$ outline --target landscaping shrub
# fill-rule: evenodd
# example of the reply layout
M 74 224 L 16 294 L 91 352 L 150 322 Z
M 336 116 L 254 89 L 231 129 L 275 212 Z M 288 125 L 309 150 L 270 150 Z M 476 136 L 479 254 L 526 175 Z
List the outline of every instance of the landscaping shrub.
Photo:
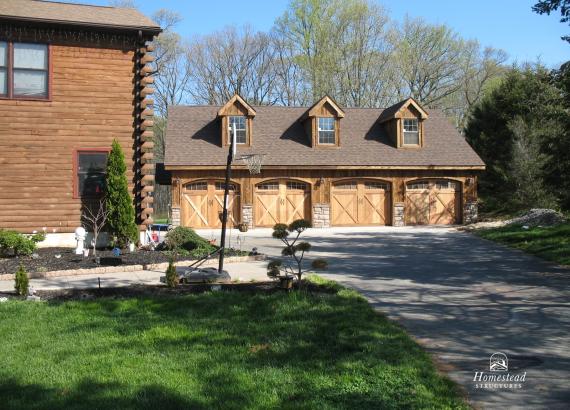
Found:
M 6 230 L 0 230 L 0 254 L 5 256 L 11 254 L 15 256 L 26 255 L 31 255 L 36 248 L 37 243 L 45 239 L 45 233 L 38 233 L 28 237 L 16 231 Z
M 169 287 L 173 288 L 177 286 L 178 284 L 178 276 L 176 272 L 176 270 L 173 259 L 170 259 L 168 267 L 166 271 L 166 285 Z
M 138 230 L 135 220 L 135 212 L 132 199 L 129 193 L 128 182 L 126 175 L 127 169 L 123 152 L 117 140 L 113 140 L 112 149 L 109 155 L 107 163 L 106 190 L 105 203 L 108 214 L 107 221 L 109 232 L 116 242 L 115 244 L 123 248 L 129 241 L 135 243 L 138 238 Z
M 25 296 L 28 294 L 29 286 L 29 279 L 27 273 L 22 265 L 21 264 L 15 275 L 15 288 L 16 292 L 20 295 Z
M 176 228 L 168 232 L 165 238 L 165 246 L 167 250 L 171 251 L 183 256 L 201 257 L 216 250 L 216 248 L 203 238 L 196 233 L 193 229 L 186 227 L 176 227 Z

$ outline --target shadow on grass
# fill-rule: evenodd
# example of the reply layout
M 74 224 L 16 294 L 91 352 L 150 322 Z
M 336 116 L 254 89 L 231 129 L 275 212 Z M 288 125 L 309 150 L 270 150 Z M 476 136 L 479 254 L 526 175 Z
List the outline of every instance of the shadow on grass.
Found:
M 175 392 L 158 385 L 144 385 L 130 395 L 126 395 L 120 391 L 126 387 L 120 383 L 101 383 L 90 379 L 86 379 L 77 385 L 59 388 L 50 388 L 37 384 L 23 384 L 14 378 L 1 380 L 0 385 L 0 396 L 6 409 L 126 409 L 138 409 L 142 408 L 155 409 L 197 409 L 208 408 L 204 404 L 181 396 Z
M 462 402 L 452 383 L 437 374 L 428 356 L 401 328 L 374 312 L 364 300 L 351 291 L 340 290 L 338 294 L 309 294 L 302 292 L 263 294 L 247 294 L 236 292 L 220 292 L 172 297 L 152 297 L 140 299 L 103 299 L 85 302 L 51 303 L 47 305 L 12 304 L 10 308 L 19 313 L 23 319 L 23 326 L 39 326 L 38 333 L 31 332 L 32 342 L 24 348 L 30 360 L 26 365 L 9 361 L 7 369 L 10 378 L 1 377 L 0 400 L 14 408 L 272 408 L 397 408 L 461 406 Z M 42 379 L 45 369 L 34 372 L 35 365 L 52 368 L 56 380 L 69 379 L 61 374 L 71 374 L 78 383 L 69 385 Z M 28 347 L 39 343 L 49 347 L 43 351 Z M 6 347 L 0 347 L 3 356 L 13 353 Z M 10 330 L 10 325 L 0 324 L 0 331 Z M 76 363 L 91 363 L 93 367 L 81 367 Z

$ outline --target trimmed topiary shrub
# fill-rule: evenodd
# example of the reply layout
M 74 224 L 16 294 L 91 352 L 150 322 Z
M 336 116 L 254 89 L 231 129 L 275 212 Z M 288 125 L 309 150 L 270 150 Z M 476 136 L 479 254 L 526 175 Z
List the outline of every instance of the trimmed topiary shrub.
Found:
M 29 289 L 29 279 L 27 273 L 21 264 L 15 274 L 15 289 L 18 294 L 22 296 L 27 296 Z
M 300 289 L 302 282 L 302 275 L 307 271 L 303 269 L 303 262 L 305 254 L 311 250 L 311 244 L 303 241 L 299 241 L 301 234 L 311 227 L 311 223 L 303 219 L 293 221 L 290 225 L 282 224 L 276 224 L 273 228 L 273 238 L 280 239 L 285 246 L 282 249 L 282 255 L 286 257 L 290 257 L 296 265 L 296 270 L 289 266 L 283 266 L 282 260 L 272 260 L 267 266 L 267 274 L 270 278 L 277 279 L 287 279 L 295 275 Z M 312 264 L 313 269 L 325 269 L 329 264 L 323 259 L 315 259 Z
M 178 277 L 174 263 L 173 259 L 170 259 L 168 267 L 166 271 L 166 285 L 169 287 L 173 288 L 177 286 L 178 284 Z
M 113 140 L 112 149 L 109 155 L 107 163 L 106 188 L 105 204 L 108 213 L 107 222 L 108 231 L 115 240 L 115 245 L 122 247 L 126 246 L 127 242 L 135 243 L 138 239 L 138 229 L 135 220 L 135 210 L 133 205 L 133 201 L 129 193 L 128 182 L 126 175 L 127 169 L 123 152 L 117 140 Z
M 42 241 L 46 238 L 44 233 L 38 233 L 28 237 L 16 231 L 8 230 L 0 230 L 0 255 L 4 256 L 15 255 L 13 256 L 30 255 L 35 251 L 37 243 Z

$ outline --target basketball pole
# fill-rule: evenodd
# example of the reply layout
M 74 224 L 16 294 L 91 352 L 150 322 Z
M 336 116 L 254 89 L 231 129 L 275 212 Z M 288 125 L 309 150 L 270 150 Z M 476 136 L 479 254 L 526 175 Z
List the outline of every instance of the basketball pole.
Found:
M 231 124 L 229 130 L 232 137 L 228 154 L 225 176 L 224 196 L 222 218 L 222 227 L 220 243 L 219 263 L 218 272 L 220 275 L 223 271 L 225 247 L 226 231 L 228 213 L 227 204 L 228 206 L 229 187 L 231 176 L 231 166 L 235 152 L 236 136 L 236 129 L 235 124 Z

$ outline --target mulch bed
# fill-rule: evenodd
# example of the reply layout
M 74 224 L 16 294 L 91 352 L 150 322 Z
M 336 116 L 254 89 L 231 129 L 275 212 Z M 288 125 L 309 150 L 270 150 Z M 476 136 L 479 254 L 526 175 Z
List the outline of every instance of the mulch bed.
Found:
M 100 298 L 123 298 L 164 296 L 164 297 L 188 294 L 196 294 L 211 291 L 214 284 L 182 284 L 174 288 L 170 288 L 163 285 L 135 285 L 127 287 L 109 288 L 45 290 L 36 291 L 35 294 L 45 301 L 56 301 L 89 300 Z M 279 287 L 278 282 L 269 281 L 267 282 L 239 283 L 219 284 L 221 291 L 234 291 L 256 293 L 265 293 L 284 292 L 288 291 Z M 336 291 L 327 287 L 309 282 L 303 284 L 303 290 L 311 293 L 328 294 L 336 293 Z M 4 292 L 0 292 L 0 297 L 6 297 L 9 299 L 24 299 L 17 296 L 13 293 Z
M 97 256 L 101 258 L 101 265 L 97 265 L 92 255 L 86 258 L 79 255 L 75 255 L 73 248 L 52 247 L 48 248 L 38 248 L 35 252 L 35 256 L 24 256 L 0 258 L 0 275 L 5 274 L 14 274 L 21 263 L 29 273 L 65 270 L 70 270 L 94 268 L 102 266 L 116 266 L 118 261 L 114 256 L 112 250 L 97 250 Z M 159 251 L 137 250 L 132 253 L 127 251 L 121 254 L 120 265 L 136 265 L 155 264 L 168 262 L 169 258 L 168 254 Z M 224 253 L 228 256 L 234 256 L 240 252 L 229 249 Z M 183 260 L 191 260 L 192 258 L 184 256 Z M 55 257 L 60 254 L 59 258 Z

